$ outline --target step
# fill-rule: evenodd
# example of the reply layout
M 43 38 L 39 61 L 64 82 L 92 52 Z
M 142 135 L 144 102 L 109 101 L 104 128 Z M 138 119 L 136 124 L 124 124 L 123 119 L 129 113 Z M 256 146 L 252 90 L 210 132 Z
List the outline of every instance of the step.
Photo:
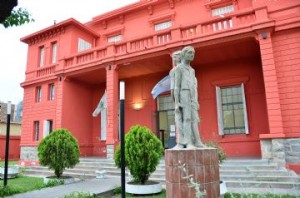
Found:
M 268 189 L 270 188 L 289 189 L 300 189 L 300 182 L 283 182 L 277 181 L 279 182 L 273 181 L 245 181 L 227 180 L 229 181 L 225 181 L 227 187 L 230 188 L 264 188 Z
M 268 165 L 221 165 L 220 168 L 221 172 L 223 170 L 243 170 L 247 171 L 260 170 L 271 170 L 269 169 L 276 170 L 281 170 L 285 169 L 283 167 L 279 167 L 275 164 L 272 164 Z
M 300 182 L 300 177 L 294 176 L 256 176 L 254 177 L 250 175 L 251 176 L 244 175 L 234 176 L 230 175 L 230 176 L 221 175 L 220 178 L 223 181 L 250 181 L 254 180 L 260 182 L 260 181 L 277 182 Z
M 222 165 L 237 165 L 241 164 L 254 165 L 262 164 L 267 165 L 271 163 L 269 160 L 265 159 L 228 159 L 224 160 L 221 164 Z
M 220 174 L 225 176 L 234 175 L 266 175 L 273 176 L 271 175 L 278 176 L 293 176 L 297 175 L 293 172 L 285 170 L 287 169 L 284 169 L 280 170 L 253 170 L 250 172 L 247 170 L 222 170 L 221 169 Z
M 289 189 L 273 188 L 267 188 L 269 189 L 263 188 L 237 188 L 227 187 L 228 192 L 233 193 L 242 193 L 249 194 L 247 193 L 264 194 L 269 194 L 267 193 L 278 195 L 287 195 L 285 194 L 293 195 L 299 197 L 300 193 L 300 189 Z M 251 197 L 250 195 L 246 197 Z

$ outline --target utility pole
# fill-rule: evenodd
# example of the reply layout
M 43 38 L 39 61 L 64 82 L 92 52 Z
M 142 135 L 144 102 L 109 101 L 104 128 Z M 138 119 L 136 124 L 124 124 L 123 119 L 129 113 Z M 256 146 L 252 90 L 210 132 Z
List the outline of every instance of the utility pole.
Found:
M 5 160 L 4 177 L 4 187 L 8 186 L 7 185 L 7 181 L 8 167 L 9 148 L 10 131 L 10 124 L 11 108 L 11 101 L 8 101 L 7 106 L 7 122 L 6 139 L 5 156 Z

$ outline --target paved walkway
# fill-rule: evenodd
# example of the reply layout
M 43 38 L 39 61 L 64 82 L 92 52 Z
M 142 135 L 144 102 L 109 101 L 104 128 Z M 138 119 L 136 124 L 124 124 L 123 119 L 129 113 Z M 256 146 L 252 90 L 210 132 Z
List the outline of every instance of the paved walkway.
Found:
M 37 190 L 25 193 L 13 195 L 12 198 L 62 198 L 66 195 L 68 195 L 72 193 L 73 192 L 88 192 L 91 194 L 97 194 L 105 192 L 113 189 L 117 186 L 120 186 L 120 178 L 106 178 L 104 179 L 92 179 L 74 183 L 66 185 L 62 185 L 48 188 L 44 188 L 40 190 Z

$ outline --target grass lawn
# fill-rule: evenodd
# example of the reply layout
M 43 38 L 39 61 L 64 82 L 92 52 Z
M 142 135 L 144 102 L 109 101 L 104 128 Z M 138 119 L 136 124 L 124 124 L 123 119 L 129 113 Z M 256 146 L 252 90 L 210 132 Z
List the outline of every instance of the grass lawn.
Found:
M 23 193 L 29 191 L 31 191 L 47 187 L 58 185 L 62 184 L 60 183 L 52 183 L 44 184 L 43 182 L 43 178 L 32 177 L 24 176 L 20 176 L 18 177 L 13 179 L 9 179 L 7 183 L 7 188 L 3 188 L 3 180 L 0 180 L 0 197 L 7 195 L 11 195 L 19 193 Z
M 19 164 L 18 163 L 18 161 L 9 161 L 9 164 L 7 165 L 11 166 Z M 0 167 L 4 167 L 5 165 L 5 161 L 0 161 Z

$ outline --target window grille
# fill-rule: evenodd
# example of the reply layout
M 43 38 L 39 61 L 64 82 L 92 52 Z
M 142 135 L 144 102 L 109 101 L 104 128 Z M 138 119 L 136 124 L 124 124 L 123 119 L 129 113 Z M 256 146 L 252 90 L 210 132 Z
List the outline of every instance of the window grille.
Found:
M 55 88 L 54 84 L 50 84 L 49 87 L 49 100 L 54 100 L 55 92 Z
M 244 88 L 244 84 L 234 86 L 226 87 L 216 87 L 217 104 L 218 116 L 218 126 L 220 135 L 239 134 L 249 134 L 248 124 L 247 111 L 245 97 Z
M 39 66 L 41 67 L 45 66 L 44 65 L 45 56 L 44 58 L 45 55 L 45 50 L 44 46 L 41 46 L 39 49 Z
M 108 37 L 108 41 L 109 43 L 121 41 L 122 39 L 122 35 L 116 35 L 114 36 Z
M 91 43 L 88 42 L 83 39 L 79 38 L 78 41 L 78 52 L 86 50 L 91 49 L 92 46 Z
M 56 63 L 57 61 L 57 43 L 55 42 L 53 43 L 52 44 L 52 58 L 51 63 Z
M 39 139 L 39 121 L 34 121 L 34 141 L 38 141 Z
M 157 31 L 169 28 L 172 26 L 172 22 L 171 21 L 167 21 L 165 22 L 164 22 L 156 24 L 155 24 L 154 28 L 156 32 Z
M 41 86 L 38 86 L 36 89 L 36 102 L 41 102 L 42 93 L 42 89 Z
M 214 9 L 211 10 L 212 16 L 218 16 L 229 13 L 234 11 L 234 7 L 233 5 L 230 5 L 226 6 Z

